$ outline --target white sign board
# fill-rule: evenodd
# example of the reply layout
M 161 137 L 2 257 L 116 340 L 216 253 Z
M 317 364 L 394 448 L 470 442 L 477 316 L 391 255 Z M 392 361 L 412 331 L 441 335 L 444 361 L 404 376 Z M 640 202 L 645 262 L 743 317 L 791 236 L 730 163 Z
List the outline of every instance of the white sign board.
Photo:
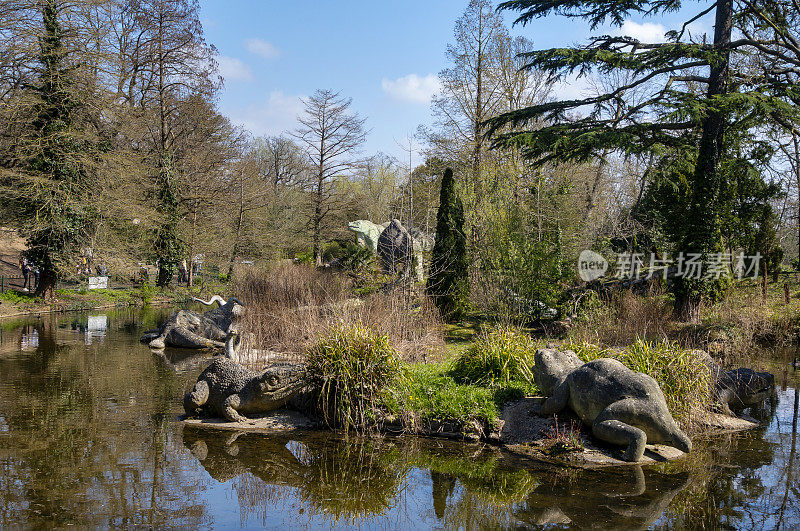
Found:
M 88 290 L 97 289 L 108 289 L 108 276 L 102 276 L 100 277 L 89 277 L 88 282 Z

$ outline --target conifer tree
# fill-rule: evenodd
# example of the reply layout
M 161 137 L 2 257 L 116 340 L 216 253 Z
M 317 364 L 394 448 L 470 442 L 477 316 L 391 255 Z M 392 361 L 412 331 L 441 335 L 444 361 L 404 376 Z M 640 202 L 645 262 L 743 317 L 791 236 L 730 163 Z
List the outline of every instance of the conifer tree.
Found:
M 16 190 L 21 192 L 10 199 L 15 202 L 28 247 L 25 255 L 40 271 L 40 280 L 36 294 L 51 299 L 58 280 L 66 274 L 98 215 L 89 198 L 92 172 L 90 150 L 94 147 L 88 140 L 89 134 L 82 130 L 77 116 L 81 113 L 81 103 L 75 96 L 76 68 L 71 65 L 68 56 L 71 50 L 64 44 L 64 32 L 59 20 L 59 3 L 55 0 L 47 0 L 41 4 L 42 34 L 39 38 L 39 79 L 29 87 L 33 102 L 32 108 L 34 116 L 29 131 L 22 132 Z
M 446 318 L 456 319 L 463 315 L 467 305 L 469 292 L 469 285 L 466 254 L 466 238 L 463 230 L 464 214 L 462 202 L 457 193 L 455 180 L 452 169 L 447 168 L 442 179 L 439 208 L 437 214 L 436 238 L 431 258 L 430 271 L 425 290 Z
M 687 216 L 674 228 L 678 236 L 673 243 L 676 252 L 699 253 L 705 258 L 723 250 L 720 226 L 720 197 L 725 186 L 719 168 L 727 133 L 743 136 L 766 121 L 790 129 L 798 122 L 800 55 L 798 51 L 798 14 L 791 0 L 720 0 L 708 3 L 682 25 L 666 33 L 665 42 L 645 43 L 631 37 L 603 35 L 591 38 L 587 46 L 539 50 L 527 53 L 527 68 L 546 71 L 554 81 L 574 75 L 623 73 L 624 82 L 607 92 L 591 97 L 541 103 L 488 120 L 489 134 L 495 133 L 494 146 L 519 147 L 527 158 L 539 166 L 552 161 L 589 161 L 615 151 L 624 155 L 657 154 L 670 150 L 694 161 L 688 176 Z M 648 0 L 633 3 L 614 0 L 563 1 L 543 0 L 514 0 L 501 3 L 499 8 L 521 12 L 516 22 L 523 24 L 540 17 L 555 14 L 588 21 L 593 29 L 606 22 L 620 27 L 632 15 L 652 16 L 682 8 L 679 0 Z M 696 320 L 701 300 L 720 296 L 720 280 L 712 278 L 678 278 L 675 284 L 675 316 L 684 320 Z M 714 39 L 708 43 L 705 36 L 693 36 L 688 25 L 711 13 L 715 15 Z M 507 125 L 536 125 L 536 130 L 496 133 Z M 584 114 L 575 118 L 574 111 Z M 635 90 L 640 96 L 630 97 Z

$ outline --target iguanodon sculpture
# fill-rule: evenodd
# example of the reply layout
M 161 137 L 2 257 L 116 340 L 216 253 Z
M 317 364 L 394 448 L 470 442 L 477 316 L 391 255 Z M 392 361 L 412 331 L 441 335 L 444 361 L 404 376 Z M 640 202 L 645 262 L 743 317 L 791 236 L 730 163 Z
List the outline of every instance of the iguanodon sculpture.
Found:
M 409 275 L 413 273 L 414 279 L 420 282 L 424 279 L 424 252 L 432 250 L 434 237 L 415 229 L 406 230 L 398 219 L 394 219 L 390 222 L 378 225 L 368 220 L 356 220 L 348 223 L 348 229 L 356 233 L 356 237 L 359 244 L 369 249 L 380 258 L 382 266 L 387 273 L 393 273 L 410 258 L 412 259 L 412 269 L 403 272 Z
M 615 359 L 608 358 L 598 359 L 575 367 L 574 360 L 568 361 L 546 349 L 540 349 L 535 355 L 534 372 L 547 372 L 555 384 L 552 396 L 545 401 L 541 408 L 541 413 L 547 415 L 557 413 L 569 406 L 592 430 L 593 435 L 599 439 L 617 445 L 626 445 L 627 449 L 623 455 L 624 460 L 634 462 L 642 458 L 647 443 L 664 443 L 688 453 L 693 446 L 688 436 L 681 431 L 669 412 L 664 395 L 656 381 L 650 376 L 631 370 Z
M 221 305 L 217 308 L 201 314 L 190 310 L 180 310 L 174 313 L 159 329 L 146 331 L 140 341 L 148 344 L 152 349 L 162 349 L 166 347 L 193 348 L 223 348 L 234 318 L 241 314 L 244 305 L 237 299 L 232 297 L 227 301 L 215 294 L 208 302 L 193 297 L 193 300 L 210 306 L 217 302 Z

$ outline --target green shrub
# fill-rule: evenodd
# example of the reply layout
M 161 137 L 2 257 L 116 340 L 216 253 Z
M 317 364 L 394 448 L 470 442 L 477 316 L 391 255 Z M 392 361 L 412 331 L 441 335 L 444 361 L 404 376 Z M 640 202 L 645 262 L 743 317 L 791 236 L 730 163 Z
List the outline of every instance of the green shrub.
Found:
M 12 290 L 8 290 L 0 293 L 0 300 L 13 303 L 21 304 L 32 303 L 36 302 L 36 298 L 32 294 L 28 294 L 20 293 L 16 291 Z
M 319 392 L 319 403 L 328 425 L 363 432 L 374 424 L 376 409 L 379 405 L 379 398 L 384 388 L 394 382 L 400 375 L 400 362 L 397 350 L 391 345 L 389 337 L 361 324 L 335 327 L 325 334 L 320 335 L 317 342 L 307 352 L 309 373 Z
M 144 282 L 138 290 L 137 297 L 140 298 L 143 304 L 147 304 L 151 303 L 154 297 L 156 292 L 156 288 L 152 285 Z
M 533 376 L 531 371 L 536 345 L 528 335 L 510 327 L 501 326 L 483 334 L 461 354 L 454 361 L 450 374 L 456 381 L 495 388 L 507 385 L 514 380 L 533 384 Z

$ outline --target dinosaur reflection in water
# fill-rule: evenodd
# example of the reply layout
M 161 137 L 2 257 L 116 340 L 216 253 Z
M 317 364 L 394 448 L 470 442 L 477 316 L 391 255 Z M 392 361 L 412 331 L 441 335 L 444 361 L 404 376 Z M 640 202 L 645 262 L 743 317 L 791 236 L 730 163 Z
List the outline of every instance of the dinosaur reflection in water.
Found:
M 331 435 L 305 434 L 301 436 L 215 433 L 186 426 L 184 430 L 184 443 L 212 477 L 221 483 L 237 478 L 235 486 L 243 512 L 256 512 L 258 503 L 272 505 L 282 494 L 300 497 L 303 507 L 296 518 L 322 515 L 338 522 L 360 522 L 383 515 L 404 503 L 405 485 L 424 476 L 430 480 L 430 498 L 412 504 L 425 512 L 419 516 L 434 525 L 449 527 L 508 527 L 550 525 L 601 527 L 647 528 L 659 519 L 674 496 L 686 486 L 689 476 L 685 473 L 672 475 L 644 470 L 638 466 L 599 471 L 573 471 L 565 476 L 564 471 L 512 457 L 492 447 L 407 438 L 359 439 L 334 439 Z

